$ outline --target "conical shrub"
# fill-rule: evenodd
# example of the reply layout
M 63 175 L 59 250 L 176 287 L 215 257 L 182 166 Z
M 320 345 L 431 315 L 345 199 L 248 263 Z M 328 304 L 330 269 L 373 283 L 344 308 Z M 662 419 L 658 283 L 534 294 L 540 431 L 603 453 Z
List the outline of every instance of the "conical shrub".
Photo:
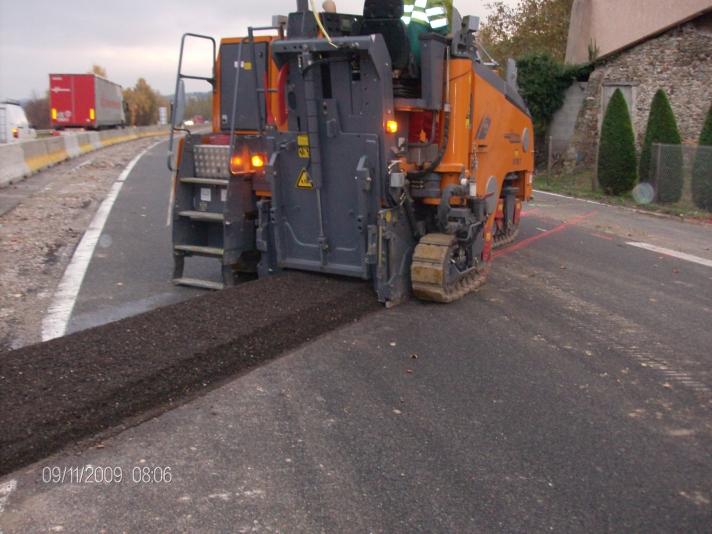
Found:
M 702 209 L 712 212 L 712 105 L 708 112 L 699 140 L 692 167 L 692 194 L 693 200 L 696 206 Z
M 664 91 L 660 88 L 654 96 L 649 117 L 639 165 L 640 182 L 652 182 L 656 189 L 658 203 L 673 203 L 679 201 L 682 193 L 683 183 L 683 156 L 680 136 L 672 108 Z M 653 144 L 677 145 L 674 147 L 662 147 L 659 153 L 654 149 Z
M 598 180 L 601 187 L 606 194 L 619 195 L 632 189 L 637 181 L 637 165 L 634 134 L 631 120 L 626 101 L 621 91 L 617 89 L 614 93 L 605 112 L 601 133 L 598 170 Z

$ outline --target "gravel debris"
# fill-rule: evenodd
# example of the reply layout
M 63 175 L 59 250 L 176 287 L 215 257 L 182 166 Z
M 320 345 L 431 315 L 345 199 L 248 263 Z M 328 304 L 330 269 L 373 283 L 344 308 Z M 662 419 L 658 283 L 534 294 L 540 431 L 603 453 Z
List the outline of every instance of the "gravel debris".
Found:
M 7 201 L 35 186 L 36 190 L 12 209 L 0 217 L 0 356 L 8 351 L 41 341 L 41 323 L 52 296 L 77 245 L 117 177 L 138 152 L 156 142 L 156 137 L 149 137 L 111 146 L 64 162 L 30 177 L 23 181 L 0 190 L 0 199 Z

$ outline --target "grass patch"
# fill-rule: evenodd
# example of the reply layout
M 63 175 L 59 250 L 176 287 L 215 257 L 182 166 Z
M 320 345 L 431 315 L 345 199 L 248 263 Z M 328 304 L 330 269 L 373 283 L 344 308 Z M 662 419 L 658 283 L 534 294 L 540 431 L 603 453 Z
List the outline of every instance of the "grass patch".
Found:
M 618 196 L 604 195 L 598 186 L 594 192 L 592 186 L 593 170 L 581 170 L 569 175 L 553 175 L 548 186 L 545 170 L 535 173 L 533 185 L 535 189 L 580 198 L 594 200 L 611 205 L 628 207 L 690 219 L 712 221 L 712 213 L 698 209 L 694 204 L 685 200 L 671 205 L 647 204 L 641 204 L 635 201 L 630 192 Z

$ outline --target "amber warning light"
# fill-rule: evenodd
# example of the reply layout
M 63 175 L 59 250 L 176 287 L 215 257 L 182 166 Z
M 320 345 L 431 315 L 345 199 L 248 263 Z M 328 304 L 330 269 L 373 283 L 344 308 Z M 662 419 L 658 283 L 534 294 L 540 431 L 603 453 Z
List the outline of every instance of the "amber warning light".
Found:
M 236 174 L 243 171 L 244 170 L 242 157 L 236 155 L 231 158 L 230 165 L 230 169 L 233 174 Z
M 388 133 L 396 133 L 398 129 L 398 125 L 396 121 L 387 121 L 386 125 L 386 129 Z
M 253 168 L 260 168 L 264 166 L 264 162 L 263 158 L 259 155 L 254 155 L 251 160 Z

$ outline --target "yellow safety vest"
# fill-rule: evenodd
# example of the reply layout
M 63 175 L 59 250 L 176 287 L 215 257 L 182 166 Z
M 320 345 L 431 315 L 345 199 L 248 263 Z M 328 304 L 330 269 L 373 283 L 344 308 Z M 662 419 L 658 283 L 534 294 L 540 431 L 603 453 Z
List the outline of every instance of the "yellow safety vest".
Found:
M 407 25 L 412 21 L 428 26 L 434 31 L 441 33 L 447 33 L 449 26 L 449 21 L 447 5 L 452 3 L 441 0 L 404 0 L 404 14 L 402 18 L 403 22 Z

